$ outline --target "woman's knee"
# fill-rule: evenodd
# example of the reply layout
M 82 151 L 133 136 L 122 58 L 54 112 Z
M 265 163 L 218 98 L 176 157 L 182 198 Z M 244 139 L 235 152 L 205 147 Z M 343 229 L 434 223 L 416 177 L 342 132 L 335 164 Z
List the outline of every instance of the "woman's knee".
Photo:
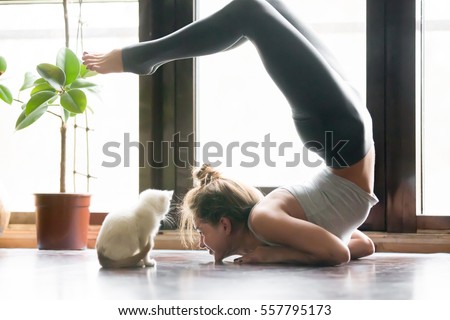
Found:
M 266 0 L 234 0 L 233 3 L 234 3 L 241 6 L 245 6 L 246 9 L 259 8 L 259 5 L 260 7 L 262 3 L 266 2 Z
M 351 259 L 353 260 L 368 256 L 374 254 L 376 250 L 373 242 L 370 238 L 366 237 L 368 238 L 355 239 L 351 239 L 349 245 L 349 247 L 351 255 Z
M 249 18 L 260 17 L 260 16 L 268 13 L 268 9 L 272 8 L 272 6 L 265 0 L 234 0 L 231 5 L 233 5 L 235 10 L 236 10 L 242 14 L 248 19 Z
M 371 255 L 375 253 L 375 246 L 373 242 L 370 238 L 368 238 L 365 240 L 365 244 L 366 252 L 367 256 Z

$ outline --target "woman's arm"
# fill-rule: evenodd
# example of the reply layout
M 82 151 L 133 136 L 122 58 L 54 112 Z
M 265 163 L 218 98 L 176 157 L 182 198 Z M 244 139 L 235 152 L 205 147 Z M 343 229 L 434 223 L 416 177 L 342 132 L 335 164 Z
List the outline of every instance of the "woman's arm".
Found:
M 285 262 L 312 265 L 336 265 L 350 261 L 350 250 L 339 238 L 322 228 L 307 221 L 292 217 L 285 212 L 278 208 L 260 207 L 254 209 L 250 218 L 250 222 L 254 231 L 268 241 L 281 245 L 278 247 L 265 248 L 263 249 L 258 248 L 254 252 L 242 257 L 242 262 L 258 260 L 262 262 L 266 261 L 275 262 Z M 264 254 L 271 255 L 264 258 Z
M 280 246 L 275 247 L 273 246 L 259 246 L 253 251 L 241 257 L 235 259 L 234 262 L 240 264 L 263 264 L 278 263 L 291 264 L 314 265 L 320 265 L 321 263 L 312 255 L 299 251 L 298 250 Z
M 242 257 L 235 259 L 235 263 L 249 264 L 268 263 L 305 264 L 309 265 L 320 264 L 315 255 L 308 254 L 291 248 L 281 246 L 277 247 L 261 246 L 258 247 L 252 252 Z M 357 230 L 353 233 L 348 246 L 349 248 L 352 260 L 358 259 L 373 254 L 375 250 L 372 240 L 363 233 Z

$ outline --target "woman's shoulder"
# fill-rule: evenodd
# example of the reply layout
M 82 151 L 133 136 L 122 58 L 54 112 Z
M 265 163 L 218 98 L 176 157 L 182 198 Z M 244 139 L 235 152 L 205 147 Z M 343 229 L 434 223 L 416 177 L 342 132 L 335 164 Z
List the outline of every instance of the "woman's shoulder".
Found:
M 249 228 L 259 239 L 263 239 L 264 242 L 271 245 L 283 243 L 285 239 L 286 227 L 292 223 L 292 217 L 297 218 L 298 214 L 295 213 L 296 207 L 295 203 L 292 203 L 292 196 L 287 190 L 281 189 L 277 189 L 266 196 L 253 208 L 249 215 L 248 224 Z

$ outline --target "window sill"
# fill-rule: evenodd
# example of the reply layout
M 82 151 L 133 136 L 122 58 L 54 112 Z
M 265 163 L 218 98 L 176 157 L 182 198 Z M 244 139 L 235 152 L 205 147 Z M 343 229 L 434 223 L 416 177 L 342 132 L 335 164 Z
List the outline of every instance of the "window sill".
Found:
M 363 232 L 370 237 L 375 244 L 376 250 L 378 252 L 389 252 L 412 253 L 450 253 L 450 230 L 438 230 L 434 231 L 430 230 L 424 231 L 419 230 L 418 233 L 397 233 L 375 232 Z
M 377 252 L 393 252 L 416 253 L 450 253 L 450 231 L 443 231 L 425 231 L 414 234 L 386 233 L 382 232 L 364 232 L 374 241 Z M 10 224 L 4 234 L 0 236 L 0 248 L 37 248 L 36 231 L 35 225 L 29 224 Z M 181 250 L 186 249 L 181 242 L 179 231 L 163 231 L 155 238 L 155 249 Z M 88 248 L 95 248 L 95 243 L 97 235 L 100 229 L 100 225 L 91 225 L 89 229 L 88 238 Z
M 36 227 L 34 224 L 10 224 L 2 236 L 0 234 L 0 248 L 37 248 Z M 155 249 L 168 249 L 179 250 L 186 249 L 182 244 L 178 231 L 164 231 L 157 235 L 155 242 Z M 95 248 L 96 239 L 101 226 L 99 225 L 90 225 L 88 233 L 88 248 L 91 249 Z

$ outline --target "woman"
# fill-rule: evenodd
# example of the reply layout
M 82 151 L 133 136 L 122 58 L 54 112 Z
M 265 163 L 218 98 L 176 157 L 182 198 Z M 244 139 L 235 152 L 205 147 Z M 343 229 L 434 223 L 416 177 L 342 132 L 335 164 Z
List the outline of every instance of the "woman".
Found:
M 277 189 L 264 197 L 254 188 L 222 177 L 212 168 L 206 165 L 193 174 L 200 184 L 186 194 L 182 219 L 182 227 L 195 228 L 200 234 L 200 247 L 208 249 L 218 262 L 229 256 L 237 254 L 243 256 L 236 259 L 236 263 L 287 263 L 335 265 L 372 254 L 374 250 L 373 241 L 356 229 L 365 221 L 371 208 L 379 200 L 373 195 L 374 165 L 375 153 L 373 143 L 371 117 L 354 88 L 350 85 L 336 60 L 315 35 L 301 22 L 297 20 L 281 2 L 272 0 L 234 0 L 222 9 L 209 17 L 195 22 L 163 38 L 131 46 L 105 54 L 85 54 L 82 59 L 89 69 L 102 73 L 126 71 L 141 74 L 151 74 L 161 65 L 170 61 L 215 53 L 231 49 L 248 40 L 254 44 L 268 73 L 286 97 L 291 107 L 295 126 L 305 146 L 322 157 L 328 166 L 309 183 Z

